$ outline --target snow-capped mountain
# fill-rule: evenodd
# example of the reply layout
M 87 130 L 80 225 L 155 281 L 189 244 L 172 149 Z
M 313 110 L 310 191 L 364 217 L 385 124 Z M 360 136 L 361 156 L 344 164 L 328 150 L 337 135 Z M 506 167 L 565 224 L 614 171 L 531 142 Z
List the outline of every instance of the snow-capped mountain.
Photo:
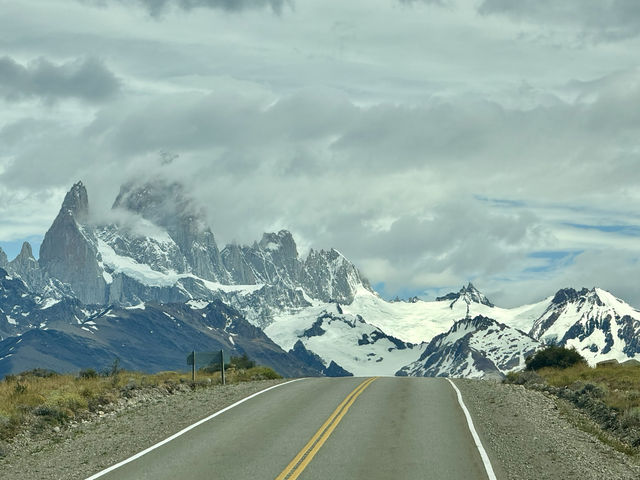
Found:
M 519 369 L 525 367 L 525 358 L 541 346 L 538 341 L 521 331 L 483 316 L 477 316 L 473 318 L 465 318 L 456 322 L 448 331 L 435 337 L 428 345 L 418 360 L 400 369 L 397 375 L 422 376 L 451 376 L 471 378 L 502 378 L 503 374 L 515 369 Z
M 72 299 L 80 305 L 92 305 L 94 310 L 113 305 L 126 308 L 145 303 L 170 304 L 191 302 L 219 302 L 238 308 L 253 324 L 264 327 L 277 315 L 297 312 L 318 303 L 351 302 L 359 289 L 370 291 L 370 287 L 353 264 L 335 250 L 312 250 L 304 259 L 299 256 L 295 242 L 290 232 L 265 233 L 262 239 L 251 246 L 230 245 L 219 251 L 212 232 L 184 194 L 181 185 L 158 181 L 123 186 L 113 205 L 114 217 L 120 221 L 98 225 L 91 221 L 88 194 L 82 182 L 76 183 L 66 195 L 59 213 L 42 242 L 39 262 L 34 259 L 30 247 L 26 242 L 20 255 L 10 263 L 0 254 L 0 261 L 16 278 L 27 297 L 47 296 L 47 302 L 52 303 L 63 297 Z M 33 328 L 48 328 L 46 320 L 35 324 L 33 320 L 42 316 L 37 313 L 37 299 L 31 307 L 25 307 L 26 320 L 20 329 L 10 314 L 0 330 L 2 336 L 21 335 Z M 59 314 L 58 330 L 67 333 L 67 325 L 86 321 L 90 313 Z M 329 357 L 321 369 L 331 373 L 347 373 Z M 7 296 L 7 303 L 16 315 L 16 302 Z M 97 339 L 102 333 L 93 332 Z M 65 322 L 71 316 L 75 321 Z
M 479 315 L 494 319 L 511 327 L 529 332 L 533 324 L 548 307 L 553 296 L 537 303 L 510 309 L 501 308 L 494 305 L 471 284 L 456 293 L 451 293 L 432 302 L 419 300 L 411 302 L 387 302 L 371 291 L 360 289 L 351 304 L 341 306 L 345 313 L 359 314 L 369 323 L 378 327 L 387 333 L 404 341 L 414 343 L 428 342 L 436 336 L 447 331 L 456 321 L 466 318 L 473 318 Z M 464 294 L 476 291 L 476 295 Z
M 220 250 L 203 214 L 190 201 L 184 187 L 161 179 L 124 185 L 112 206 L 112 220 L 95 223 L 92 219 L 87 190 L 80 181 L 71 188 L 44 239 L 37 261 L 28 242 L 11 262 L 0 248 L 0 340 L 6 341 L 0 370 L 15 371 L 30 356 L 67 369 L 73 362 L 55 363 L 52 356 L 34 346 L 40 341 L 57 338 L 56 358 L 72 358 L 74 352 L 94 352 L 96 359 L 108 354 L 130 360 L 132 367 L 145 369 L 163 362 L 130 355 L 131 345 L 117 336 L 142 335 L 145 317 L 153 328 L 159 351 L 188 348 L 186 340 L 172 343 L 170 337 L 182 338 L 185 326 L 206 344 L 233 346 L 233 338 L 211 325 L 204 328 L 195 324 L 198 308 L 229 308 L 255 329 L 264 330 L 288 357 L 261 356 L 282 370 L 285 357 L 295 370 L 332 375 L 413 375 L 498 376 L 522 365 L 523 358 L 545 342 L 574 346 L 592 363 L 605 359 L 640 358 L 640 313 L 604 290 L 563 290 L 537 303 L 509 309 L 497 307 L 471 283 L 432 302 L 420 300 L 386 302 L 373 290 L 354 265 L 336 250 L 312 250 L 303 258 L 290 231 L 267 233 L 251 245 L 228 245 Z M 108 320 L 107 310 L 134 322 Z M 237 338 L 235 352 L 244 353 L 249 347 Z M 181 321 L 176 321 L 176 304 L 186 308 Z
M 335 250 L 311 251 L 305 259 L 299 257 L 295 242 L 290 232 L 266 233 L 260 241 L 251 246 L 230 245 L 219 251 L 213 234 L 199 213 L 186 198 L 180 185 L 157 180 L 139 185 L 132 184 L 124 185 L 113 205 L 114 211 L 124 211 L 128 216 L 129 222 L 94 225 L 89 222 L 88 194 L 82 182 L 75 184 L 66 196 L 59 214 L 46 234 L 41 247 L 39 264 L 45 275 L 69 284 L 78 298 L 88 304 L 114 303 L 133 306 L 141 301 L 178 302 L 193 299 L 220 299 L 246 310 L 253 306 L 250 317 L 258 324 L 267 325 L 273 313 L 272 309 L 263 307 L 263 297 L 269 297 L 269 305 L 295 308 L 311 305 L 305 296 L 327 302 L 336 301 L 350 303 L 359 288 L 371 289 L 353 264 Z M 258 299 L 246 296 L 263 288 Z
M 598 288 L 577 290 L 569 289 L 558 290 L 545 312 L 534 322 L 530 334 L 545 343 L 552 343 L 576 348 L 591 364 L 608 359 L 624 360 L 635 357 L 640 357 L 640 312 L 606 291 Z
M 380 329 L 366 322 L 362 316 L 345 313 L 339 304 L 324 304 L 317 302 L 315 306 L 304 309 L 296 314 L 285 313 L 275 318 L 273 322 L 265 328 L 265 333 L 285 350 L 291 350 L 298 344 L 302 344 L 307 351 L 315 352 L 326 368 L 333 362 L 348 372 L 357 376 L 378 375 L 393 375 L 398 369 L 419 357 L 425 345 L 405 342 L 387 334 Z

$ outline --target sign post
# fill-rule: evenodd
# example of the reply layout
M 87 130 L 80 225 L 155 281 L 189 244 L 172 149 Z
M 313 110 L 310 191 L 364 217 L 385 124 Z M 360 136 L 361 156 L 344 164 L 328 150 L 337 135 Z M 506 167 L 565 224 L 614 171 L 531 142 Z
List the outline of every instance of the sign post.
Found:
M 225 364 L 230 362 L 229 354 L 224 352 L 224 350 L 209 352 L 196 352 L 194 349 L 187 357 L 187 365 L 192 365 L 192 381 L 195 381 L 196 369 L 196 354 L 202 365 L 205 366 L 209 365 L 217 361 L 220 361 L 221 369 L 221 376 L 222 384 L 226 385 Z
M 224 351 L 220 349 L 221 374 L 222 383 L 223 387 L 226 383 L 225 378 Z

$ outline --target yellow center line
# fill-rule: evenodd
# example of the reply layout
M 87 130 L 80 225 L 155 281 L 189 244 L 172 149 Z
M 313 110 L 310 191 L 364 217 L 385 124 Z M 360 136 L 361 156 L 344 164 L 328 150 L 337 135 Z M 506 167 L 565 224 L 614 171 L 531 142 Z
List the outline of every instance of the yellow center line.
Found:
M 281 473 L 277 476 L 275 480 L 295 480 L 306 467 L 316 454 L 353 404 L 357 398 L 376 378 L 374 377 L 365 380 L 352 391 L 338 406 L 320 428 Z

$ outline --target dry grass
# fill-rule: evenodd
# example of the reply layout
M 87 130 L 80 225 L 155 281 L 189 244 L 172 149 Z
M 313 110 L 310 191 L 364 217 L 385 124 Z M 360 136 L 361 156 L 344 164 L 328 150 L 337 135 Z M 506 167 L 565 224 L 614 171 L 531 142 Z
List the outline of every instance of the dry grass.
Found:
M 570 387 L 578 382 L 594 385 L 602 389 L 603 395 L 602 400 L 610 407 L 627 414 L 640 416 L 640 366 L 630 366 L 616 365 L 591 368 L 585 365 L 577 365 L 564 369 L 545 368 L 536 372 L 551 385 L 558 387 Z
M 120 370 L 109 375 L 99 375 L 91 370 L 86 370 L 76 375 L 67 374 L 59 375 L 36 370 L 18 375 L 8 375 L 0 383 L 0 441 L 9 439 L 28 426 L 37 431 L 47 426 L 63 425 L 71 420 L 83 418 L 116 402 L 121 398 L 131 396 L 131 391 L 143 388 L 162 387 L 169 393 L 173 392 L 178 385 L 185 385 L 193 389 L 222 383 L 220 372 L 212 373 L 199 372 L 195 382 L 191 382 L 191 374 L 183 372 L 162 372 L 154 374 L 147 374 Z M 276 378 L 280 378 L 274 371 L 266 367 L 257 367 L 249 369 L 230 369 L 225 377 L 228 383 Z

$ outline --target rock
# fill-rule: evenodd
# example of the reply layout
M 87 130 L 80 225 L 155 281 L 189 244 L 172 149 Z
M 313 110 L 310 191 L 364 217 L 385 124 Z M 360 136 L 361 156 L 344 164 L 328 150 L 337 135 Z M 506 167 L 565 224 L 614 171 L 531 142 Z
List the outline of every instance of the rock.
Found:
M 91 229 L 84 225 L 88 217 L 88 198 L 86 190 L 82 182 L 77 182 L 66 195 L 62 206 L 58 215 L 47 232 L 41 245 L 39 263 L 41 268 L 50 276 L 69 284 L 82 303 L 93 304 L 104 304 L 106 300 L 106 283 L 98 262 L 97 241 Z

